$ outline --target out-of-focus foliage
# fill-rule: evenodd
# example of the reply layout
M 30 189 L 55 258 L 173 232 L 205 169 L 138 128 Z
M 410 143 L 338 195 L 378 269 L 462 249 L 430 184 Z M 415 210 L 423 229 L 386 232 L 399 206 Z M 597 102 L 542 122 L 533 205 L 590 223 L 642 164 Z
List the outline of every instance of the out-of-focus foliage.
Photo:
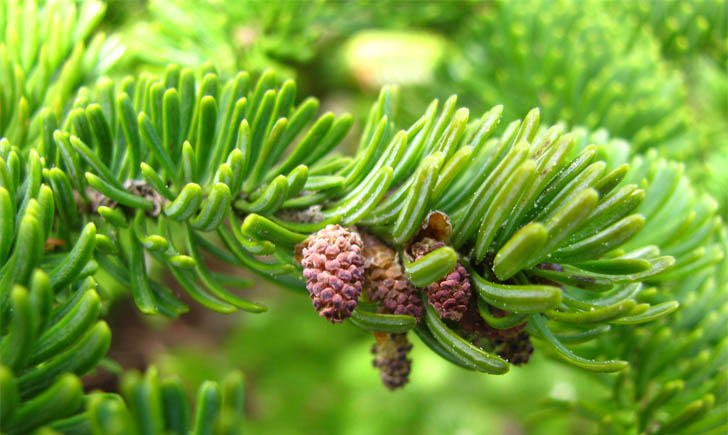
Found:
M 428 84 L 433 81 L 435 68 L 444 54 L 446 45 L 445 39 L 436 34 L 428 32 L 370 30 L 358 33 L 348 40 L 343 48 L 343 60 L 350 68 L 356 82 L 369 89 L 378 89 L 387 84 L 410 86 Z
M 415 29 L 428 28 L 442 32 L 448 32 L 457 27 L 472 15 L 473 11 L 481 7 L 485 3 L 477 0 L 461 0 L 441 2 L 435 2 L 424 0 L 401 1 L 397 0 L 346 0 L 339 2 L 331 2 L 331 4 L 340 7 L 348 13 L 344 16 L 348 29 L 373 27 L 391 29 L 397 28 L 410 30 Z
M 686 93 L 681 75 L 669 67 L 660 55 L 659 44 L 646 29 L 621 20 L 603 8 L 604 1 L 536 0 L 525 4 L 521 2 L 497 1 L 469 22 L 459 33 L 456 44 L 461 50 L 462 58 L 448 61 L 446 69 L 453 86 L 464 90 L 465 95 L 477 103 L 493 104 L 504 103 L 506 114 L 521 116 L 532 107 L 538 106 L 547 122 L 563 121 L 571 125 L 583 125 L 589 128 L 605 127 L 613 135 L 629 139 L 636 151 L 656 146 L 672 152 L 681 152 L 694 146 L 686 137 L 688 122 L 685 103 Z
M 589 433 L 594 430 L 594 424 L 585 419 L 562 414 L 548 420 L 529 418 L 538 414 L 546 398 L 567 400 L 582 397 L 594 400 L 609 391 L 594 383 L 588 375 L 536 355 L 528 365 L 516 368 L 507 376 L 475 376 L 437 357 L 421 341 L 414 339 L 412 380 L 406 387 L 393 393 L 383 388 L 376 370 L 371 367 L 371 336 L 347 324 L 321 332 L 325 322 L 300 307 L 308 301 L 273 289 L 264 289 L 277 301 L 265 316 L 240 317 L 219 345 L 200 348 L 190 344 L 173 348 L 161 356 L 158 363 L 161 372 L 180 374 L 188 385 L 194 386 L 206 379 L 218 379 L 227 369 L 242 369 L 246 375 L 246 420 L 244 427 L 247 433 L 276 434 L 306 434 L 310 433 L 341 434 L 420 433 L 429 435 L 458 433 L 477 434 L 486 426 L 493 433 L 527 433 L 537 435 L 557 433 Z M 295 336 L 290 333 L 293 324 L 298 332 Z
M 453 54 L 444 59 L 441 78 L 446 82 L 433 81 L 433 86 L 461 92 L 469 105 L 503 103 L 507 112 L 521 117 L 530 107 L 539 106 L 544 120 L 594 128 L 606 128 L 612 136 L 624 138 L 631 142 L 632 152 L 643 152 L 650 148 L 658 148 L 662 154 L 689 163 L 688 173 L 697 183 L 713 194 L 726 211 L 724 158 L 728 153 L 726 74 L 726 2 L 722 0 L 698 2 L 667 1 L 643 2 L 614 2 L 562 0 L 550 1 L 535 0 L 530 2 L 493 1 L 479 10 L 458 33 L 452 48 Z M 691 44 L 676 63 L 663 56 L 663 51 L 673 44 Z M 672 32 L 658 32 L 661 24 Z
M 59 120 L 68 109 L 69 102 L 80 85 L 87 83 L 107 72 L 124 52 L 117 36 L 106 38 L 104 33 L 96 31 L 99 23 L 103 18 L 106 5 L 98 0 L 79 1 L 65 0 L 40 1 L 36 0 L 21 1 L 9 0 L 0 2 L 0 103 L 0 137 L 6 137 L 15 145 L 21 147 L 36 140 L 41 132 L 41 108 Z
M 225 75 L 229 75 L 241 69 L 246 69 L 253 73 L 259 73 L 268 68 L 275 67 L 292 75 L 291 63 L 305 62 L 314 55 L 317 42 L 327 29 L 322 20 L 324 0 L 317 0 L 309 2 L 290 1 L 201 1 L 179 0 L 150 0 L 142 19 L 130 23 L 124 34 L 124 40 L 128 43 L 130 51 L 127 61 L 142 68 L 147 68 L 152 65 L 162 68 L 171 62 L 186 66 L 197 66 L 210 61 Z
M 719 202 L 722 216 L 728 216 L 728 74 L 714 62 L 707 58 L 696 58 L 688 70 L 688 74 L 691 79 L 691 94 L 689 100 L 699 122 L 694 123 L 697 132 L 700 136 L 699 141 L 707 145 L 699 157 L 693 161 L 687 161 L 687 171 L 690 176 Z
M 150 0 L 140 19 L 125 26 L 123 37 L 130 48 L 128 64 L 148 68 L 150 64 L 163 67 L 169 63 L 176 63 L 185 66 L 197 66 L 211 61 L 224 76 L 243 69 L 255 74 L 271 68 L 287 76 L 325 73 L 311 69 L 309 65 L 315 57 L 326 58 L 337 51 L 340 45 L 354 33 L 370 29 L 411 29 L 448 31 L 459 26 L 480 6 L 480 2 L 473 0 L 462 0 L 445 2 L 381 0 L 365 1 L 343 0 L 282 1 L 236 0 Z M 319 83 L 315 85 L 318 89 L 327 89 Z M 432 57 L 432 53 L 425 53 L 426 57 Z
M 637 0 L 622 2 L 606 2 L 618 16 L 634 21 L 636 25 L 649 27 L 654 35 L 659 39 L 662 51 L 669 58 L 679 60 L 688 60 L 698 54 L 710 55 L 725 71 L 728 52 L 728 2 L 724 0 Z

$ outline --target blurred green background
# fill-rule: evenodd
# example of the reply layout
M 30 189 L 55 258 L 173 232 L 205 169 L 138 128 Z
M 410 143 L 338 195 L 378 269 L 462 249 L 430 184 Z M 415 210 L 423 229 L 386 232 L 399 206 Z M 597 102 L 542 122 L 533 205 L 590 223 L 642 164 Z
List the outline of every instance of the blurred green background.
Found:
M 434 354 L 411 333 L 414 348 L 410 355 L 413 362 L 409 385 L 393 393 L 381 384 L 378 371 L 371 365 L 372 336 L 347 323 L 333 327 L 311 312 L 308 297 L 260 285 L 258 299 L 269 303 L 270 311 L 262 315 L 235 315 L 225 318 L 199 310 L 172 324 L 151 326 L 152 332 L 129 327 L 129 318 L 138 316 L 132 306 L 123 314 L 124 332 L 115 335 L 115 344 L 109 356 L 124 364 L 125 360 L 140 363 L 138 349 L 146 349 L 148 361 L 156 364 L 162 373 L 180 376 L 191 392 L 205 379 L 221 380 L 231 369 L 241 369 L 246 375 L 246 428 L 249 433 L 280 434 L 412 434 L 517 434 L 588 433 L 594 430 L 591 423 L 572 414 L 560 413 L 546 405 L 547 399 L 606 399 L 610 393 L 589 374 L 552 360 L 537 351 L 527 365 L 513 368 L 507 376 L 488 376 L 460 369 Z
M 353 142 L 381 85 L 394 84 L 400 86 L 399 123 L 409 122 L 419 115 L 430 100 L 458 93 L 460 102 L 477 111 L 504 103 L 509 118 L 522 117 L 531 107 L 540 106 L 543 123 L 564 122 L 570 126 L 607 127 L 612 135 L 630 140 L 638 152 L 656 146 L 666 155 L 685 162 L 693 181 L 716 197 L 724 213 L 728 210 L 728 86 L 726 54 L 726 0 L 581 1 L 577 0 L 455 1 L 283 1 L 109 0 L 103 28 L 120 34 L 126 49 L 118 72 L 160 71 L 169 62 L 193 67 L 211 61 L 223 77 L 243 68 L 256 75 L 269 68 L 298 81 L 301 96 L 314 95 L 322 101 L 322 111 L 353 112 L 356 120 L 348 141 Z M 597 377 L 555 362 L 537 350 L 529 363 L 501 377 L 466 372 L 436 356 L 414 337 L 411 383 L 393 394 L 381 385 L 377 370 L 371 366 L 371 336 L 348 324 L 332 326 L 314 314 L 305 295 L 288 293 L 260 281 L 253 293 L 271 309 L 263 315 L 242 314 L 225 317 L 198 309 L 172 323 L 140 318 L 135 308 L 121 300 L 110 312 L 115 333 L 111 357 L 127 368 L 156 364 L 163 373 L 179 375 L 192 392 L 203 379 L 220 379 L 231 369 L 241 369 L 246 375 L 247 432 L 278 434 L 510 434 L 593 433 L 595 429 L 591 422 L 578 416 L 592 411 L 558 412 L 550 399 L 606 399 L 610 394 Z M 88 386 L 113 386 L 115 378 L 103 373 L 89 379 Z

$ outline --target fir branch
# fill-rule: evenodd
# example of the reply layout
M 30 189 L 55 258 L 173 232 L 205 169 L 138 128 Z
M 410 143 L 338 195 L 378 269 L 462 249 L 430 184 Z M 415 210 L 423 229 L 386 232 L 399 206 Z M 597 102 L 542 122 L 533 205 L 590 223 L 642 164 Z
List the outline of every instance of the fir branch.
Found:
M 725 0 L 707 1 L 709 0 L 689 1 L 676 0 L 668 2 L 652 0 L 642 0 L 637 2 L 630 2 L 620 6 L 611 8 L 614 12 L 636 22 L 641 26 L 649 26 L 660 41 L 662 51 L 667 57 L 683 61 L 688 60 L 697 53 L 707 54 L 724 67 L 728 49 L 725 38 L 728 22 L 728 4 Z
M 96 29 L 104 14 L 107 5 L 97 0 L 25 1 L 10 0 L 0 5 L 0 80 L 4 84 L 0 94 L 2 109 L 0 113 L 0 137 L 6 137 L 14 145 L 24 149 L 27 144 L 34 144 L 40 136 L 50 134 L 58 126 L 55 121 L 63 116 L 68 109 L 68 104 L 79 87 L 94 80 L 110 69 L 125 50 L 116 36 L 108 38 Z
M 516 314 L 527 313 L 558 323 L 597 324 L 629 319 L 633 322 L 652 320 L 672 311 L 664 306 L 640 317 L 650 305 L 634 303 L 642 288 L 625 293 L 624 287 L 660 276 L 675 261 L 635 242 L 626 250 L 613 252 L 634 237 L 658 205 L 673 194 L 674 165 L 656 172 L 641 207 L 644 216 L 633 213 L 645 194 L 628 183 L 626 165 L 607 172 L 607 163 L 596 161 L 597 149 L 591 146 L 573 153 L 574 138 L 557 127 L 538 131 L 539 112 L 534 110 L 522 121 L 514 121 L 500 138 L 488 139 L 500 117 L 499 106 L 470 123 L 467 109 L 455 110 L 456 99 L 450 98 L 439 112 L 437 102 L 409 129 L 396 133 L 391 118 L 395 91 L 386 87 L 372 110 L 356 157 L 342 168 L 320 175 L 341 177 L 343 184 L 306 191 L 302 196 L 323 195 L 321 217 L 335 218 L 347 225 L 359 224 L 401 249 L 407 249 L 427 214 L 440 208 L 452 218 L 452 244 L 467 267 L 478 295 L 489 304 Z M 56 131 L 53 143 L 42 143 L 42 150 L 57 149 L 55 155 L 43 155 L 42 162 L 70 174 L 56 184 L 71 186 L 93 214 L 86 213 L 111 251 L 94 253 L 95 260 L 115 271 L 116 278 L 129 285 L 141 311 L 175 316 L 186 310 L 171 292 L 148 276 L 144 251 L 165 267 L 197 302 L 225 313 L 240 309 L 257 312 L 265 309 L 228 291 L 209 270 L 195 241 L 205 232 L 218 231 L 236 262 L 274 280 L 282 273 L 294 277 L 299 273 L 289 249 L 310 235 L 287 229 L 285 221 L 273 220 L 277 211 L 287 209 L 306 183 L 305 163 L 314 167 L 343 136 L 351 121 L 325 114 L 303 133 L 312 114 L 304 103 L 298 110 L 291 105 L 296 86 L 290 80 L 277 89 L 273 73 L 264 74 L 254 87 L 245 72 L 221 86 L 213 72 L 205 72 L 196 93 L 194 73 L 171 65 L 160 79 L 147 75 L 123 82 L 114 105 L 92 103 L 75 107 L 64 123 L 68 131 Z M 265 242 L 273 245 L 273 263 L 256 258 Z M 55 231 L 67 234 L 81 230 L 76 226 L 58 224 Z M 228 212 L 231 204 L 243 221 L 239 229 Z M 109 99 L 109 88 L 104 82 L 97 92 L 99 98 Z M 478 156 L 468 162 L 460 157 L 461 148 Z M 179 231 L 185 235 L 182 246 L 171 235 Z M 18 154 L 8 150 L 11 171 Z M 40 163 L 30 160 L 27 167 L 40 171 Z M 601 371 L 600 362 L 580 364 Z M 91 269 L 79 265 L 72 269 L 76 274 Z
M 647 248 L 639 249 L 630 258 L 649 257 L 656 254 L 655 246 L 676 257 L 675 267 L 649 280 L 655 285 L 637 297 L 638 302 L 648 302 L 654 305 L 636 318 L 644 318 L 674 300 L 680 303 L 679 309 L 669 318 L 635 327 L 629 317 L 616 322 L 612 334 L 601 335 L 591 347 L 585 350 L 588 355 L 599 355 L 609 351 L 635 363 L 616 378 L 607 380 L 614 392 L 608 407 L 614 409 L 601 422 L 605 430 L 636 431 L 647 433 L 701 433 L 725 430 L 725 382 L 727 354 L 724 326 L 728 321 L 726 280 L 728 243 L 725 224 L 716 214 L 717 205 L 710 197 L 698 194 L 681 173 L 681 166 L 658 157 L 657 153 L 651 152 L 645 156 L 632 159 L 636 180 L 649 180 L 651 185 L 646 192 L 651 201 L 645 200 L 638 210 L 651 216 L 643 231 L 627 243 L 627 247 L 645 244 Z M 619 142 L 603 137 L 597 141 L 605 152 L 618 156 Z
M 371 110 L 353 156 L 331 154 L 350 129 L 353 117 L 328 113 L 316 118 L 319 102 L 310 98 L 296 105 L 296 83 L 266 71 L 254 82 L 245 71 L 224 82 L 209 63 L 198 71 L 169 64 L 160 76 L 145 73 L 116 82 L 105 79 L 71 97 L 78 86 L 104 71 L 119 56 L 98 33 L 84 49 L 104 9 L 100 3 L 7 3 L 0 7 L 0 62 L 6 91 L 0 97 L 11 116 L 0 117 L 0 122 L 0 304 L 0 377 L 3 432 L 22 433 L 47 425 L 58 431 L 223 432 L 239 428 L 242 379 L 201 386 L 195 418 L 177 380 L 159 380 L 155 370 L 125 375 L 120 396 L 97 393 L 84 395 L 78 377 L 98 367 L 110 344 L 110 331 L 100 315 L 106 293 L 98 269 L 129 289 L 141 312 L 176 317 L 188 309 L 151 271 L 161 265 L 196 302 L 223 313 L 266 310 L 230 290 L 251 283 L 212 271 L 205 258 L 209 255 L 294 290 L 306 290 L 338 322 L 347 317 L 363 330 L 398 334 L 398 361 L 406 361 L 406 333 L 412 328 L 434 352 L 462 368 L 500 375 L 529 359 L 531 335 L 542 350 L 576 366 L 596 372 L 622 372 L 613 382 L 617 411 L 600 422 L 607 428 L 656 432 L 720 430 L 725 406 L 725 341 L 720 332 L 725 320 L 725 229 L 713 200 L 696 192 L 677 163 L 665 160 L 654 150 L 633 158 L 630 144 L 596 133 L 540 124 L 541 111 L 533 109 L 521 120 L 511 120 L 528 106 L 496 106 L 475 118 L 453 98 L 433 102 L 417 121 L 402 129 L 393 120 L 399 91 L 385 87 Z M 561 97 L 540 101 L 549 120 L 609 127 L 612 133 L 633 138 L 635 150 L 659 144 L 663 151 L 681 151 L 689 118 L 669 104 L 683 105 L 680 80 L 666 73 L 667 95 L 642 79 L 635 87 L 619 85 L 663 67 L 650 45 L 618 39 L 615 50 L 589 57 L 590 65 L 576 65 L 576 72 L 595 76 L 594 81 L 562 77 L 565 56 L 552 49 L 562 43 L 558 35 L 532 60 L 522 47 L 540 27 L 518 25 L 528 18 L 501 2 L 496 8 L 513 20 L 488 20 L 496 32 L 489 50 L 504 57 L 503 65 L 539 63 L 539 74 L 505 75 L 495 71 L 495 83 L 510 93 L 536 94 L 529 84 L 549 81 L 581 98 L 572 111 Z M 368 289 L 359 231 L 389 251 L 406 294 L 413 315 L 394 313 Z M 565 19 L 586 36 L 592 27 L 570 8 L 563 14 L 538 14 L 552 28 Z M 21 18 L 32 16 L 40 37 L 20 40 L 17 28 Z M 398 378 L 390 386 L 403 386 L 410 368 L 387 363 Z M 617 26 L 605 16 L 595 24 L 609 36 Z M 302 30 L 279 22 L 267 24 L 287 35 Z M 498 100 L 497 90 L 476 80 L 469 83 Z M 651 103 L 617 113 L 637 96 Z M 511 121 L 500 135 L 494 134 L 502 117 Z M 362 298 L 343 288 L 365 286 Z M 340 295 L 346 295 L 347 310 L 336 309 Z M 287 57 L 269 44 L 266 53 Z M 305 240 L 309 252 L 296 252 Z
M 445 73 L 477 99 L 469 104 L 506 104 L 508 118 L 520 116 L 532 107 L 539 106 L 547 122 L 566 121 L 570 126 L 583 125 L 591 129 L 606 127 L 612 135 L 629 139 L 636 152 L 657 146 L 676 157 L 696 152 L 689 127 L 691 120 L 685 106 L 686 93 L 682 76 L 671 69 L 659 55 L 659 43 L 638 24 L 618 17 L 604 2 L 561 0 L 556 2 L 535 0 L 526 7 L 509 1 L 499 1 L 474 18 L 458 37 L 463 58 L 451 57 Z

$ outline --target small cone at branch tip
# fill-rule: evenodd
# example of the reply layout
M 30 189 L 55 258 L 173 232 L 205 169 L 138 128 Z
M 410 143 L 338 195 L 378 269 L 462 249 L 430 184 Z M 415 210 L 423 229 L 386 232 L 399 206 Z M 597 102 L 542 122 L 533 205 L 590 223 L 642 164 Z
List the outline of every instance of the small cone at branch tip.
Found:
M 315 309 L 320 315 L 333 323 L 339 323 L 349 317 L 358 304 L 358 298 L 361 292 L 364 275 L 361 238 L 357 232 L 351 229 L 345 228 L 337 224 L 328 226 L 309 237 L 303 244 L 301 264 L 304 268 L 303 274 L 307 282 L 306 286 Z
M 374 356 L 373 366 L 379 369 L 381 378 L 383 383 L 388 389 L 393 390 L 403 387 L 408 382 L 411 369 L 411 360 L 407 358 L 407 355 L 412 348 L 412 344 L 408 341 L 406 333 L 394 333 L 390 334 L 378 333 L 374 333 L 376 342 L 372 347 L 371 351 Z
M 364 243 L 363 253 L 365 261 L 365 288 L 368 299 L 381 304 L 379 312 L 386 314 L 404 314 L 413 316 L 419 320 L 424 316 L 424 306 L 417 294 L 417 290 L 409 281 L 405 275 L 398 259 L 397 253 L 375 237 L 364 233 L 362 236 Z
M 470 276 L 459 261 L 453 270 L 443 278 L 429 285 L 424 289 L 429 302 L 441 318 L 446 320 L 459 321 L 466 310 L 471 294 Z M 411 252 L 415 259 L 418 260 L 430 252 L 447 245 L 443 242 L 429 238 L 425 238 L 411 245 Z

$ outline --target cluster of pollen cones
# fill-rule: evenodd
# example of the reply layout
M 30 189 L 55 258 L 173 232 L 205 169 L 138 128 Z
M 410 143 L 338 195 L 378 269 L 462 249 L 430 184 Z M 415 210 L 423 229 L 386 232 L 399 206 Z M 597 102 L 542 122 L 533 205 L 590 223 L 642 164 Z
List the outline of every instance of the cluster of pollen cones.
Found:
M 426 297 L 428 302 L 442 319 L 454 324 L 477 343 L 486 338 L 495 352 L 515 364 L 526 363 L 533 349 L 527 333 L 523 330 L 525 324 L 505 330 L 498 330 L 489 326 L 478 314 L 476 296 L 471 291 L 469 275 L 460 262 L 444 277 L 421 289 L 416 288 L 409 280 L 404 272 L 398 253 L 377 237 L 338 225 L 329 225 L 310 236 L 300 247 L 300 261 L 312 303 L 318 314 L 333 323 L 339 323 L 352 316 L 360 297 L 368 302 L 378 304 L 378 312 L 384 314 L 403 314 L 413 316 L 419 321 L 423 318 L 425 310 L 422 298 Z M 384 385 L 393 390 L 406 385 L 411 368 L 411 360 L 406 357 L 412 347 L 405 333 L 389 334 L 375 333 L 376 342 L 372 348 L 374 367 L 378 368 Z M 441 247 L 446 246 L 445 242 L 425 236 L 414 240 L 407 247 L 407 255 L 416 260 Z

